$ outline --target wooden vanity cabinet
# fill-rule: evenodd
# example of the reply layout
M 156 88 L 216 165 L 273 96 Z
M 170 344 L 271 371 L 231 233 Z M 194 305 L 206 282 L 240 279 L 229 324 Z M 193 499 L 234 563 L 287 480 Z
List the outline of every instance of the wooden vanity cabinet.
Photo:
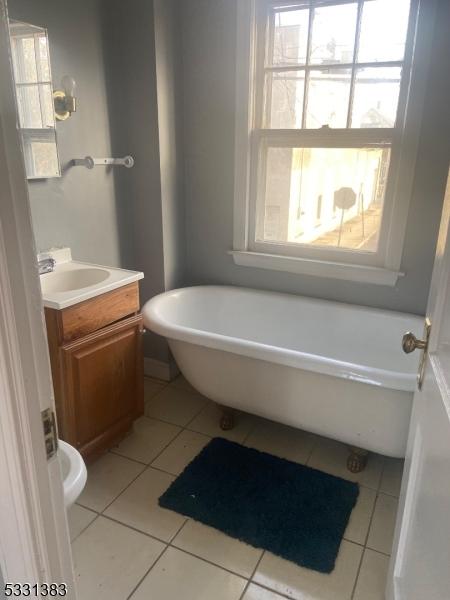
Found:
M 92 460 L 116 444 L 130 429 L 134 420 L 144 413 L 143 384 L 142 331 L 142 317 L 139 313 L 138 283 L 133 283 L 62 310 L 46 308 L 45 313 L 55 394 L 57 418 L 60 438 L 77 448 L 87 461 Z

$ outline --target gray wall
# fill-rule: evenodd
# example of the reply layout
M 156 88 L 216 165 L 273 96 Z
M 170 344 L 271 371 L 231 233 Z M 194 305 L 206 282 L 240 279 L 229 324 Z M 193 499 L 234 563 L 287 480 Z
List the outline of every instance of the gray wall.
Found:
M 56 88 L 64 74 L 72 75 L 77 81 L 78 110 L 73 117 L 57 125 L 58 145 L 63 171 L 63 178 L 28 182 L 36 242 L 39 250 L 58 245 L 70 245 L 74 258 L 109 265 L 142 270 L 146 276 L 140 285 L 141 304 L 154 295 L 183 283 L 185 246 L 182 192 L 182 166 L 177 86 L 180 82 L 177 71 L 178 39 L 175 0 L 158 1 L 154 3 L 147 0 L 85 0 L 73 3 L 68 0 L 9 0 L 11 17 L 46 27 L 49 35 L 53 80 Z M 133 170 L 96 168 L 92 170 L 69 167 L 70 159 L 87 155 L 114 156 L 133 155 L 136 161 Z M 145 356 L 168 362 L 169 356 L 166 341 L 148 332 L 143 340 Z
M 163 234 L 165 289 L 171 289 L 181 286 L 184 282 L 186 241 L 185 236 L 185 216 L 183 190 L 183 154 L 181 113 L 182 105 L 182 94 L 180 62 L 181 44 L 181 30 L 178 14 L 177 0 L 154 0 L 154 12 L 158 123 L 160 158 L 161 200 L 163 223 Z
M 146 273 L 141 285 L 141 302 L 164 290 L 164 272 L 161 197 L 158 132 L 153 9 L 152 3 L 145 0 L 132 0 L 133 9 L 121 0 L 104 0 L 103 5 L 104 31 L 104 46 L 107 57 L 106 67 L 113 151 L 117 154 L 131 154 L 135 159 L 135 166 L 130 170 L 131 178 L 123 171 L 116 171 L 117 193 L 118 200 L 126 205 L 131 224 L 131 234 L 134 245 L 134 267 Z M 167 360 L 167 350 L 165 342 L 148 333 L 144 339 L 144 354 L 162 360 Z
M 67 163 L 75 157 L 112 155 L 107 105 L 101 26 L 100 0 L 84 0 L 78 3 L 67 0 L 9 0 L 10 17 L 48 28 L 54 86 L 58 88 L 62 75 L 67 74 L 77 79 L 79 101 L 76 115 L 66 121 L 57 124 L 58 146 L 64 174 L 62 178 L 30 182 L 29 188 L 34 229 L 38 249 L 45 249 L 55 245 L 71 246 L 74 258 L 114 266 L 131 265 L 132 247 L 126 220 L 126 205 L 116 203 L 113 174 L 102 167 L 90 171 L 84 168 L 67 168 Z
M 146 0 L 134 0 L 128 4 L 121 0 L 105 0 L 103 7 L 106 67 L 113 151 L 117 154 L 131 153 L 136 161 L 130 178 L 126 173 L 116 171 L 117 201 L 127 207 L 131 225 L 131 235 L 134 241 L 134 267 L 146 273 L 141 286 L 141 299 L 142 303 L 154 295 L 183 283 L 183 265 L 185 252 L 183 207 L 182 202 L 180 148 L 176 91 L 177 82 L 175 58 L 177 54 L 176 20 L 173 0 L 153 3 Z M 170 360 L 166 341 L 148 331 L 144 338 L 144 351 L 146 356 L 165 361 Z
M 450 136 L 448 114 L 450 83 L 448 75 L 449 38 L 447 30 L 449 21 L 449 2 L 441 0 L 433 50 L 435 61 L 429 73 L 428 88 L 431 92 L 427 98 L 404 250 L 402 268 L 406 273 L 395 288 L 363 284 L 236 266 L 227 252 L 232 247 L 233 229 L 234 113 L 235 92 L 236 0 L 184 0 L 180 5 L 183 39 L 182 55 L 184 83 L 184 150 L 186 170 L 185 189 L 188 280 L 194 284 L 208 283 L 233 284 L 295 293 L 422 314 L 426 305 L 448 162 Z
M 234 89 L 236 33 L 236 0 L 130 0 L 86 0 L 76 3 L 65 0 L 9 0 L 12 17 L 48 27 L 54 80 L 58 82 L 64 73 L 78 79 L 78 114 L 58 126 L 58 141 L 63 166 L 76 156 L 133 154 L 137 162 L 133 170 L 65 169 L 63 178 L 30 183 L 31 204 L 38 248 L 64 244 L 71 246 L 77 259 L 144 270 L 145 278 L 141 287 L 141 302 L 166 289 L 186 284 L 227 283 L 296 293 L 420 313 L 425 309 L 449 154 L 450 133 L 447 112 L 450 96 L 446 62 L 450 47 L 447 33 L 450 5 L 442 0 L 433 44 L 436 59 L 430 70 L 426 105 L 402 266 L 406 273 L 395 289 L 236 266 L 227 252 L 232 247 L 233 223 L 234 131 Z M 147 333 L 144 346 L 146 356 L 166 361 L 170 358 L 164 340 Z

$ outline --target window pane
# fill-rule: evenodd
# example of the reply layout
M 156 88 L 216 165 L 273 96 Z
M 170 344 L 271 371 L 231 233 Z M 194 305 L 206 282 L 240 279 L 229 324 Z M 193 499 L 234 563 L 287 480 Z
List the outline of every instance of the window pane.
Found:
M 351 126 L 355 128 L 386 128 L 394 127 L 396 119 L 401 76 L 401 68 L 393 67 L 385 68 L 375 68 L 357 69 L 356 74 Z
M 358 57 L 358 62 L 373 62 L 397 60 L 402 60 L 404 56 L 410 5 L 410 0 L 365 0 L 363 10 Z
M 17 96 L 19 112 L 19 119 L 21 128 L 43 128 L 38 85 L 29 84 L 17 87 Z
M 41 134 L 37 134 L 26 132 L 22 132 L 24 154 L 28 176 L 35 177 L 42 177 L 57 176 L 60 174 L 55 133 L 54 130 L 47 130 Z
M 328 64 L 351 63 L 353 59 L 356 26 L 357 10 L 357 3 L 343 5 L 315 8 L 313 21 L 310 64 Z
M 31 153 L 33 164 L 33 173 L 35 177 L 48 177 L 52 175 L 56 176 L 59 175 L 59 167 L 56 147 L 56 143 L 52 142 L 47 142 L 37 141 L 31 143 Z
M 274 15 L 274 27 L 273 52 L 269 52 L 269 61 L 272 53 L 272 64 L 277 65 L 304 64 L 306 60 L 306 55 L 309 19 L 309 10 L 304 9 L 294 10 L 276 12 Z
M 47 39 L 46 35 L 42 35 L 37 37 L 37 43 L 38 59 L 40 71 L 40 80 L 50 82 L 51 77 L 50 72 L 49 55 Z
M 40 99 L 41 103 L 42 117 L 42 126 L 45 128 L 51 127 L 51 128 L 55 126 L 54 117 L 54 109 L 52 93 L 51 84 L 45 84 L 39 86 Z
M 12 38 L 12 55 L 15 81 L 18 83 L 28 83 L 37 81 L 37 75 L 35 54 L 34 37 L 20 37 L 16 38 Z
M 303 71 L 291 71 L 293 72 L 272 73 L 268 73 L 266 77 L 266 107 L 267 115 L 266 119 L 267 127 L 272 128 L 300 128 L 302 125 L 302 117 L 305 75 Z
M 347 120 L 351 75 L 351 70 L 335 68 L 334 69 L 318 70 L 311 70 L 308 89 L 306 124 L 306 128 L 317 128 L 327 125 L 334 128 L 345 128 L 347 124 Z
M 33 129 L 54 127 L 54 115 L 52 93 L 50 84 L 31 84 L 17 87 L 17 96 L 19 111 L 19 119 L 21 128 L 33 128 Z
M 338 247 L 374 253 L 377 248 L 383 208 L 385 188 L 390 154 L 389 149 L 357 148 L 278 148 L 270 147 L 267 153 L 266 186 L 261 228 L 257 240 L 284 243 L 305 244 L 324 247 Z

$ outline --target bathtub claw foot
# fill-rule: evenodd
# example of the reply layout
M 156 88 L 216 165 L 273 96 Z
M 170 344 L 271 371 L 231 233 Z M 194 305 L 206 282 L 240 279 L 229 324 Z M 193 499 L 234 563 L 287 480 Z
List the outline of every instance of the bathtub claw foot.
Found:
M 350 472 L 354 473 L 358 473 L 362 471 L 366 467 L 369 451 L 356 447 L 350 447 L 350 455 L 347 460 L 347 467 Z
M 220 427 L 223 431 L 227 431 L 233 429 L 235 424 L 235 421 L 234 412 L 228 409 L 223 409 L 223 413 L 220 420 Z

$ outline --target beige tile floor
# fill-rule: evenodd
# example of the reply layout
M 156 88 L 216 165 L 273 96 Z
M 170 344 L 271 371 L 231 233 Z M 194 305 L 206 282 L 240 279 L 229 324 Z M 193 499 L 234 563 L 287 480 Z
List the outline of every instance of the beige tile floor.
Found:
M 218 411 L 215 405 L 200 395 L 181 376 L 170 384 L 150 379 L 145 380 L 146 415 L 136 422 L 133 433 L 116 448 L 90 467 L 86 488 L 70 512 L 69 520 L 79 597 L 85 600 L 280 600 L 287 598 L 301 600 L 382 600 L 392 541 L 403 462 L 371 454 L 366 470 L 354 477 L 346 469 L 347 449 L 342 444 L 245 414 L 240 415 L 236 429 L 225 433 L 218 428 Z M 256 549 L 201 524 L 158 506 L 156 500 L 214 435 L 223 435 L 246 445 L 359 482 L 360 495 L 346 531 L 333 573 L 326 575 L 302 568 L 262 550 Z

